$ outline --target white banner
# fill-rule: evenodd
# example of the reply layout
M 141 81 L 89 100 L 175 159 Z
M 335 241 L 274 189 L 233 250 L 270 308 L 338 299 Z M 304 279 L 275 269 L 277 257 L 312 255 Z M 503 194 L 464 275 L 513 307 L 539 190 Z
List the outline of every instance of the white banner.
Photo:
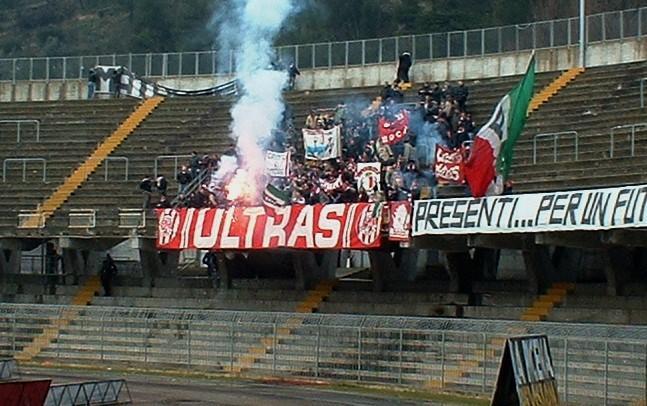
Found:
M 313 130 L 309 129 L 304 129 L 302 130 L 305 154 L 306 159 L 317 160 L 325 160 L 341 156 L 341 133 L 339 125 L 329 130 L 317 129 Z
M 377 162 L 372 162 L 370 163 L 357 163 L 356 177 L 357 179 L 358 191 L 363 191 L 372 192 L 376 190 L 379 191 L 380 189 L 380 179 L 381 163 Z
M 412 235 L 502 233 L 520 233 L 553 231 L 591 230 L 637 227 L 647 227 L 647 184 L 623 187 L 573 191 L 486 197 L 476 199 L 472 198 L 421 200 L 414 202 Z
M 274 177 L 285 177 L 289 176 L 290 154 L 289 152 L 280 152 L 266 151 L 265 165 L 266 171 L 266 175 Z

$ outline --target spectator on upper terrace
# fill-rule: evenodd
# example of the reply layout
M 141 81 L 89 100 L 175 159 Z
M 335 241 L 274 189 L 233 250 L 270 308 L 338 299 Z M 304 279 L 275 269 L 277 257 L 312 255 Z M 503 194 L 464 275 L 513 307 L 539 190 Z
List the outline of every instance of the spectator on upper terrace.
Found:
M 88 73 L 88 93 L 87 98 L 90 99 L 94 98 L 98 78 L 96 72 L 93 68 L 91 68 Z
M 396 80 L 402 83 L 404 88 L 410 87 L 409 71 L 412 65 L 412 60 L 410 52 L 403 52 L 399 57 L 399 61 L 397 69 Z
M 144 196 L 143 203 L 143 209 L 149 209 L 151 205 L 151 199 L 153 190 L 154 182 L 150 176 L 145 176 L 141 181 L 139 185 L 140 190 L 142 190 Z
M 184 194 L 188 186 L 192 180 L 192 176 L 186 165 L 182 165 L 180 170 L 177 175 L 176 179 L 178 183 L 178 194 Z
M 458 104 L 460 111 L 465 111 L 466 104 L 469 93 L 469 89 L 465 86 L 463 81 L 458 81 L 458 86 L 453 90 L 453 94 Z
M 206 265 L 207 269 L 207 273 L 209 277 L 212 281 L 213 287 L 219 287 L 219 283 L 220 279 L 217 270 L 217 258 L 215 252 L 207 252 L 202 259 L 202 264 Z
M 300 75 L 300 71 L 293 61 L 288 67 L 288 79 L 289 77 L 288 86 L 289 90 L 293 90 L 295 86 L 296 77 Z

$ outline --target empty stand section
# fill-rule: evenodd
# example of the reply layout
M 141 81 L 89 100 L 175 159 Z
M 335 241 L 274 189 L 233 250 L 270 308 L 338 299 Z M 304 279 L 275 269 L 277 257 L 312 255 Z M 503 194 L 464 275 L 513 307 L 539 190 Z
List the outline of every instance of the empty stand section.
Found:
M 47 220 L 98 167 L 152 112 L 164 99 L 160 97 L 153 97 L 142 102 L 120 126 L 98 146 L 90 156 L 66 179 L 64 183 L 57 188 L 54 193 L 38 206 L 36 213 L 22 224 L 22 228 L 33 228 L 38 227 L 45 223 Z

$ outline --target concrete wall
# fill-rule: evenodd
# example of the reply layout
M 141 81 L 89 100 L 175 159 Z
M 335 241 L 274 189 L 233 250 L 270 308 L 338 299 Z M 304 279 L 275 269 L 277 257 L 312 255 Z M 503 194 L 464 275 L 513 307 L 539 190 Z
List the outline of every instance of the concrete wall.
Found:
M 417 61 L 412 68 L 411 77 L 414 82 L 488 78 L 520 74 L 524 72 L 531 51 L 523 51 L 472 57 Z M 297 90 L 310 90 L 374 86 L 393 80 L 395 73 L 395 63 L 366 65 L 362 67 L 339 67 L 304 70 L 297 81 Z M 50 81 L 19 81 L 15 83 L 6 82 L 0 83 L 0 101 L 78 100 L 86 97 L 87 88 L 85 81 L 73 80 L 52 80 Z M 647 38 L 635 38 L 591 44 L 587 51 L 587 66 L 600 66 L 639 61 L 647 59 Z M 576 46 L 537 50 L 538 71 L 555 71 L 577 66 L 579 50 Z M 161 79 L 160 83 L 173 88 L 192 90 L 211 87 L 231 80 L 232 76 L 173 77 Z

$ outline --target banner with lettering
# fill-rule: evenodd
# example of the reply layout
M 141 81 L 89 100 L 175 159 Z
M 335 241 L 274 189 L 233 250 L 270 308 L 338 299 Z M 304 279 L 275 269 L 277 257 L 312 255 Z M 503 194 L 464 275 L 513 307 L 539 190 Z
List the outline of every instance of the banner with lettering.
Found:
M 631 186 L 599 189 L 486 197 L 482 198 L 471 198 L 420 200 L 414 202 L 412 235 L 500 233 L 520 233 L 554 231 L 597 230 L 638 227 L 647 227 L 647 185 Z
M 276 248 L 284 247 L 302 249 L 363 249 L 379 247 L 382 218 L 382 203 L 356 203 L 352 204 L 296 205 L 275 208 L 273 216 L 267 216 L 264 207 L 233 207 L 226 209 L 204 208 L 160 209 L 156 212 L 158 219 L 157 248 L 161 250 L 201 249 L 214 250 L 242 250 Z
M 329 130 L 319 129 L 302 129 L 303 140 L 304 144 L 305 158 L 311 160 L 326 160 L 339 157 L 341 154 L 341 130 L 339 126 L 336 126 Z
M 266 175 L 273 177 L 285 177 L 289 176 L 290 160 L 290 152 L 282 152 L 266 151 L 265 163 Z
M 388 240 L 393 241 L 406 242 L 410 241 L 411 215 L 412 208 L 410 201 L 389 202 L 389 210 L 390 214 L 389 219 L 389 233 Z
M 464 184 L 463 166 L 463 156 L 462 149 L 459 148 L 453 149 L 437 144 L 436 146 L 434 172 L 438 183 L 443 184 Z
M 395 113 L 393 117 L 389 118 L 383 116 L 378 119 L 378 131 L 382 144 L 392 145 L 403 141 L 407 134 L 409 129 L 409 112 L 403 109 L 396 113 Z

